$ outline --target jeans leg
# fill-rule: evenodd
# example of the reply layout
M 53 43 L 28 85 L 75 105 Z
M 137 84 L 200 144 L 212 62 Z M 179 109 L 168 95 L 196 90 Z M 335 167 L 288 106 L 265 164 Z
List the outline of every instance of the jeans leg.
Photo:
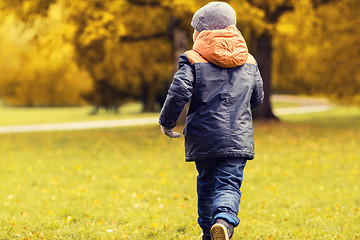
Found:
M 214 197 L 215 185 L 215 180 L 214 175 L 216 171 L 216 162 L 209 163 L 209 162 L 204 163 L 200 162 L 195 162 L 198 173 L 197 180 L 198 207 L 198 222 L 203 231 L 206 235 L 210 236 L 210 230 L 212 226 L 212 213 Z
M 230 159 L 219 161 L 217 167 L 215 175 L 215 191 L 212 214 L 213 222 L 214 222 L 219 218 L 225 219 L 235 227 L 239 225 L 240 221 L 238 217 L 239 207 L 241 197 L 241 193 L 240 188 L 242 183 L 243 177 L 243 171 L 246 165 L 247 160 L 239 158 L 233 158 L 235 159 Z

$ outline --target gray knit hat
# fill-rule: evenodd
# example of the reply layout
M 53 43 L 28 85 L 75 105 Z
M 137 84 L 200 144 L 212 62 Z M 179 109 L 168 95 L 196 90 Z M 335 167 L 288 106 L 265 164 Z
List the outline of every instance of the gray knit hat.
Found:
M 192 19 L 191 26 L 199 32 L 205 30 L 209 30 L 224 29 L 230 25 L 236 25 L 236 14 L 233 8 L 228 4 L 224 2 L 211 2 L 199 9 L 194 15 Z

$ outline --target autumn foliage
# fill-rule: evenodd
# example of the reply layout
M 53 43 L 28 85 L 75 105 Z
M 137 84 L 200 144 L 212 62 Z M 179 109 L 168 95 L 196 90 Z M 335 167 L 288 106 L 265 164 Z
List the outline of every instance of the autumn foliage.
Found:
M 176 60 L 179 54 L 191 47 L 191 33 L 190 21 L 193 13 L 208 1 L 155 0 L 79 1 L 63 0 L 45 0 L 23 1 L 0 0 L 0 70 L 2 74 L 0 80 L 0 96 L 6 103 L 16 106 L 60 106 L 90 103 L 96 105 L 112 104 L 119 105 L 130 99 L 143 102 L 145 111 L 153 111 L 160 107 L 175 68 Z M 360 94 L 355 90 L 360 88 L 359 52 L 359 16 L 360 2 L 356 0 L 328 1 L 307 0 L 299 1 L 280 0 L 258 1 L 243 0 L 229 2 L 237 11 L 238 25 L 248 42 L 250 52 L 256 50 L 256 44 L 264 33 L 270 34 L 274 40 L 272 46 L 272 63 L 273 91 L 292 93 L 323 94 L 345 102 L 360 104 Z M 179 47 L 176 38 L 183 39 Z M 285 13 L 279 14 L 282 9 Z
M 83 102 L 79 93 L 91 89 L 91 80 L 87 72 L 79 69 L 73 60 L 73 47 L 70 41 L 75 27 L 65 22 L 66 16 L 65 9 L 59 5 L 54 5 L 49 7 L 46 16 L 39 15 L 31 19 L 23 21 L 16 16 L 15 13 L 9 12 L 3 15 L 0 30 L 1 40 L 0 45 L 2 50 L 0 56 L 0 70 L 2 74 L 0 81 L 0 93 L 6 102 L 12 105 L 31 106 L 45 106 L 49 105 L 54 106 L 77 105 Z
M 325 95 L 333 99 L 346 103 L 360 105 L 360 72 L 359 68 L 360 64 L 360 28 L 359 30 L 360 19 L 358 13 L 360 9 L 360 2 L 356 0 L 344 0 L 320 6 L 316 9 L 311 8 L 311 6 L 301 3 L 293 13 L 285 15 L 277 25 L 278 34 L 276 36 L 274 56 L 274 88 L 281 92 L 288 92 Z

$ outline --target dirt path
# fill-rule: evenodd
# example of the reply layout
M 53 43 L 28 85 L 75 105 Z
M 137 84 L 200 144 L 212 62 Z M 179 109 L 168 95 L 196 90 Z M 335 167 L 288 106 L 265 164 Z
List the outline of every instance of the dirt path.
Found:
M 324 98 L 318 98 L 305 96 L 285 95 L 279 95 L 275 94 L 271 96 L 271 100 L 273 101 L 292 102 L 296 102 L 301 106 L 323 106 L 327 105 L 327 106 L 331 105 L 329 101 L 330 100 L 328 100 Z
M 9 126 L 4 126 L 0 127 L 0 134 L 8 133 L 31 132 L 57 131 L 74 130 L 78 130 L 100 128 L 126 127 L 130 126 L 151 125 L 158 125 L 158 117 L 149 117 L 147 118 L 128 119 L 114 120 L 94 121 L 72 122 L 62 123 L 40 124 L 25 125 Z M 330 110 L 332 107 L 327 101 L 319 99 L 305 98 L 290 96 L 279 95 L 275 95 L 271 98 L 281 101 L 295 101 L 299 102 L 300 107 L 282 108 L 274 109 L 274 113 L 277 115 L 301 114 L 326 111 Z
M 299 104 L 299 107 L 283 108 L 274 109 L 274 114 L 279 116 L 282 115 L 305 114 L 306 113 L 321 112 L 330 110 L 333 106 L 331 104 L 327 99 L 319 98 L 306 97 L 290 95 L 272 95 L 271 98 L 272 101 L 295 102 Z
M 153 125 L 158 124 L 158 117 L 150 117 L 148 118 L 128 119 L 114 120 L 94 121 L 72 122 L 62 123 L 40 124 L 25 125 L 11 126 L 6 126 L 0 127 L 0 133 L 8 133 L 31 132 L 51 131 L 78 130 L 100 128 L 125 127 L 130 126 L 149 125 Z

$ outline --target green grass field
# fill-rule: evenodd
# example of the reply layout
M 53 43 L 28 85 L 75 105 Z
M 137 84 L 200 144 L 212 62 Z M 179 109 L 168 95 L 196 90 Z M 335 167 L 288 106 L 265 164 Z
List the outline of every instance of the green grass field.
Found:
M 0 239 L 190 239 L 197 239 L 201 232 L 197 225 L 196 172 L 193 163 L 184 163 L 183 139 L 168 139 L 161 134 L 157 126 L 57 132 L 0 134 Z M 360 239 L 360 112 L 359 108 L 337 107 L 328 112 L 282 117 L 282 122 L 255 123 L 256 159 L 247 164 L 242 189 L 243 194 L 239 215 L 241 222 L 232 239 Z M 39 110 L 39 114 L 47 114 Z
M 31 108 L 21 107 L 9 107 L 3 104 L 0 98 L 0 114 L 1 112 L 0 126 L 17 125 L 32 124 L 53 123 L 77 121 L 88 121 L 105 120 L 122 119 L 144 117 L 148 117 L 157 116 L 157 113 L 141 113 L 142 105 L 139 103 L 129 103 L 123 106 L 119 110 L 119 114 L 114 114 L 114 111 L 107 111 L 104 109 L 100 110 L 99 114 L 93 115 L 88 114 L 92 111 L 92 106 L 64 107 L 35 107 Z

